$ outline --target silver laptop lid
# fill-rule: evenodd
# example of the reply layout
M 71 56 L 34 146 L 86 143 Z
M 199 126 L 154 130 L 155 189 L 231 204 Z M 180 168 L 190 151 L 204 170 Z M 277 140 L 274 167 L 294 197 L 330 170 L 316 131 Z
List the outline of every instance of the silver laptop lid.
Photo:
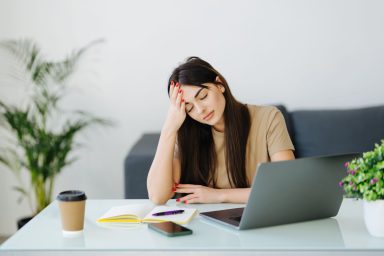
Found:
M 337 215 L 339 209 L 342 201 L 343 191 L 338 185 L 339 181 L 346 175 L 346 171 L 344 167 L 344 163 L 359 155 L 355 153 L 351 154 L 317 157 L 304 158 L 288 161 L 265 163 L 259 165 L 252 186 L 248 202 L 241 219 L 239 229 L 245 229 L 277 225 L 297 222 L 330 217 Z

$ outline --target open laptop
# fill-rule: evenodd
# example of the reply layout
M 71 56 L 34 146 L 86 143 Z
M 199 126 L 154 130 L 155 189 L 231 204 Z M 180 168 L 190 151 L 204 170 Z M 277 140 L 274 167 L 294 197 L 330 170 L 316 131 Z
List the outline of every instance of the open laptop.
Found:
M 344 163 L 358 156 L 358 153 L 349 154 L 304 158 L 293 160 L 276 162 L 264 163 L 258 165 L 256 174 L 253 181 L 249 198 L 245 208 L 239 208 L 215 211 L 205 212 L 200 213 L 201 216 L 230 226 L 241 230 L 246 229 L 257 228 L 325 218 L 336 216 L 342 203 L 343 195 L 343 189 L 338 184 L 343 177 L 347 174 Z

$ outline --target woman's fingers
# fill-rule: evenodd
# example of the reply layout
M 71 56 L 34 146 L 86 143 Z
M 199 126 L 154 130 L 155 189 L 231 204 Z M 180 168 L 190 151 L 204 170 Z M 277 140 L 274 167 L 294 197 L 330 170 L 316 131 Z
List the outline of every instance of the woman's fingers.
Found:
M 176 84 L 173 89 L 171 96 L 171 98 L 173 101 L 174 103 L 177 97 L 178 93 L 178 92 L 180 88 L 179 87 L 179 83 L 176 83 Z
M 181 106 L 182 98 L 182 93 L 183 93 L 181 89 L 179 89 L 176 100 L 176 106 Z
M 185 102 L 183 98 L 181 100 L 181 106 L 180 106 L 183 111 L 184 109 L 184 111 L 186 114 L 185 109 Z
M 176 104 L 176 106 L 181 106 L 182 100 L 182 89 L 181 91 L 179 83 L 176 83 L 175 85 L 174 81 L 171 81 L 170 90 L 170 94 L 169 92 L 171 102 Z
M 217 189 L 215 189 L 200 185 L 182 184 L 180 184 L 176 186 L 176 190 L 175 192 L 179 193 L 188 194 L 176 200 L 177 202 L 186 203 L 217 203 L 221 202 L 220 191 Z
M 184 200 L 183 204 L 184 203 L 187 204 L 202 203 L 199 198 L 195 197 L 196 198 L 192 198 Z
M 176 105 L 181 107 L 184 102 L 182 92 L 183 94 L 182 88 L 181 90 L 180 85 L 177 81 L 176 85 L 175 82 L 172 80 L 170 85 L 170 89 L 169 93 L 171 101 L 175 103 Z M 185 109 L 185 106 L 184 107 Z
M 179 91 L 180 87 L 179 83 L 174 84 L 174 81 L 171 81 L 170 88 L 170 94 L 169 92 L 170 102 L 167 117 L 163 128 L 172 132 L 177 132 L 185 120 L 186 117 L 185 104 L 183 101 L 183 96 L 182 91 Z
M 196 203 L 200 201 L 198 197 L 194 194 L 190 194 L 183 197 L 179 198 L 178 199 L 177 197 L 176 202 L 185 203 L 185 204 L 188 203 Z
M 169 94 L 170 98 L 173 92 L 174 88 L 174 85 L 175 87 L 174 81 L 171 81 L 169 89 Z

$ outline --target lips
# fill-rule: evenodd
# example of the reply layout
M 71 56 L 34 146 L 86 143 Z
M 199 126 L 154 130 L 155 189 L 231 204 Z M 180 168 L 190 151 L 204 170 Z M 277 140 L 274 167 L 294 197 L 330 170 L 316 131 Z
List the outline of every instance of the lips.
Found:
M 214 111 L 211 111 L 210 113 L 203 118 L 203 120 L 207 121 L 211 119 L 214 113 Z

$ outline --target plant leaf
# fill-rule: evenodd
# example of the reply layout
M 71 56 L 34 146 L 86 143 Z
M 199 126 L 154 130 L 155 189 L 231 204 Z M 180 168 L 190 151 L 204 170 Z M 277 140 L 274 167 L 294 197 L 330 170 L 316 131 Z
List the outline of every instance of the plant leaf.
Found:
M 39 46 L 34 42 L 30 39 L 24 39 L 20 40 L 7 40 L 0 42 L 0 46 L 7 50 L 18 60 L 20 65 L 22 65 L 25 70 L 29 71 L 33 70 L 35 66 L 40 64 L 40 59 L 41 51 Z
M 69 159 L 69 155 L 78 145 L 75 141 L 75 137 L 87 128 L 93 125 L 110 125 L 110 121 L 82 112 L 78 112 L 78 117 L 66 119 L 60 131 L 49 129 L 47 120 L 53 117 L 59 117 L 62 112 L 59 108 L 59 103 L 64 95 L 65 82 L 75 71 L 79 62 L 89 48 L 96 44 L 103 42 L 103 40 L 97 40 L 72 53 L 62 61 L 51 61 L 44 58 L 38 45 L 33 40 L 26 39 L 22 40 L 12 40 L 2 41 L 0 45 L 9 51 L 15 58 L 24 71 L 15 73 L 15 76 L 27 76 L 31 80 L 27 82 L 33 85 L 33 94 L 31 98 L 32 103 L 25 109 L 16 106 L 8 105 L 0 101 L 0 116 L 5 128 L 15 135 L 17 152 L 7 153 L 0 152 L 0 162 L 9 167 L 16 167 L 20 170 L 25 169 L 30 173 L 32 186 L 40 209 L 42 203 L 49 203 L 51 197 L 50 193 L 51 189 L 47 189 L 47 182 L 53 181 L 56 175 L 66 166 L 77 160 L 74 156 Z M 30 194 L 21 186 L 14 188 L 30 200 Z
M 25 196 L 28 196 L 28 192 L 23 188 L 21 187 L 13 186 L 13 189 L 19 192 Z

